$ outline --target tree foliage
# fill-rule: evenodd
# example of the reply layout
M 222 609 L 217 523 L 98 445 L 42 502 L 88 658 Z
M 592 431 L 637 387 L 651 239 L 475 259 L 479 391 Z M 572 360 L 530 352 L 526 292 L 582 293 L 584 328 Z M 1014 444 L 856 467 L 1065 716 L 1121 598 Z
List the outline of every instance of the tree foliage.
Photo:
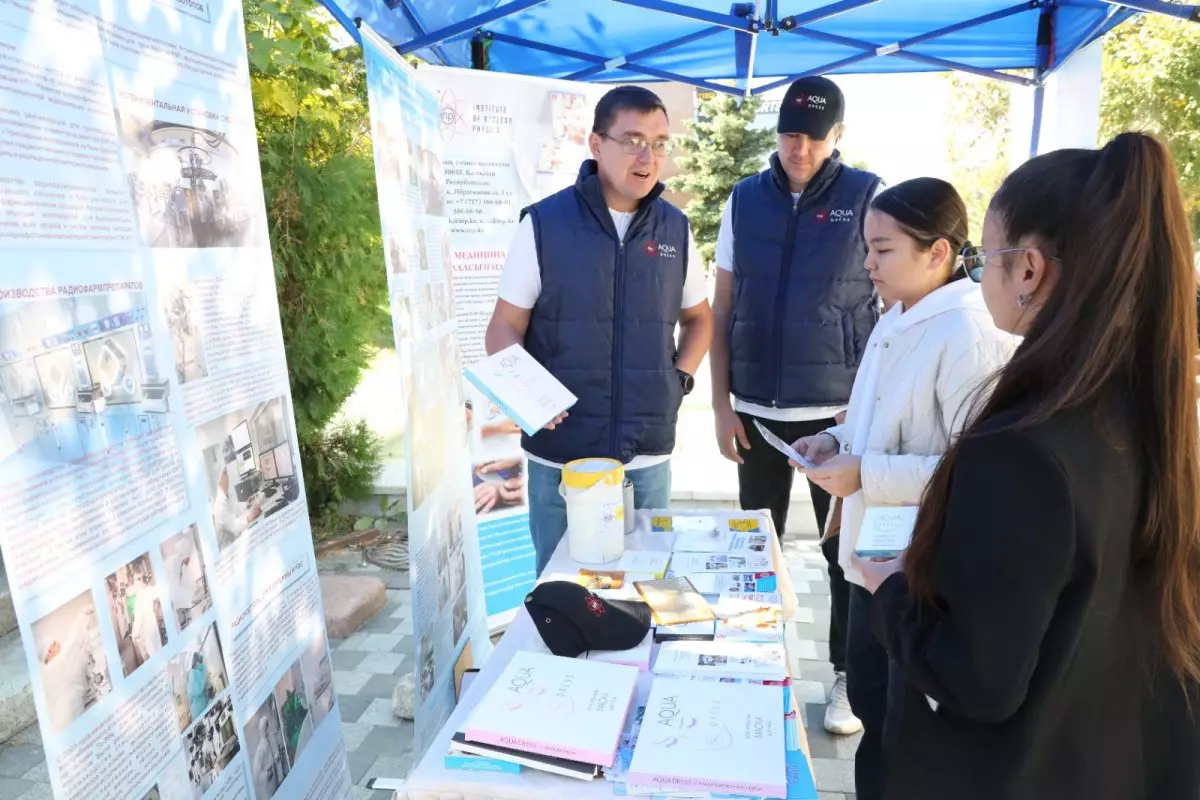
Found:
M 1125 130 L 1144 130 L 1156 132 L 1166 141 L 1175 159 L 1194 231 L 1200 236 L 1200 26 L 1175 19 L 1151 14 L 1137 17 L 1109 34 L 1104 46 L 1104 78 L 1101 110 L 1101 134 L 1104 141 Z
M 723 207 L 735 183 L 762 170 L 764 158 L 772 150 L 775 140 L 774 132 L 752 128 L 759 103 L 754 99 L 741 100 L 724 93 L 702 101 L 698 121 L 688 121 L 689 134 L 682 141 L 682 153 L 676 160 L 681 173 L 671 180 L 672 189 L 692 195 L 686 209 L 700 252 L 706 264 L 713 260 Z
M 337 433 L 337 441 L 326 441 L 328 423 L 356 387 L 377 345 L 390 332 L 386 283 L 361 49 L 331 50 L 331 19 L 311 0 L 248 0 L 245 5 L 246 33 L 264 187 L 281 317 L 302 460 L 309 488 L 310 509 L 315 515 L 328 510 L 324 498 L 339 499 L 363 493 L 363 469 L 372 474 L 378 463 L 378 451 L 362 443 L 360 434 Z
M 951 181 L 962 196 L 967 208 L 971 241 L 978 245 L 981 241 L 983 220 L 991 198 L 1008 173 L 1010 143 L 1013 132 L 1009 118 L 1010 104 L 1010 90 L 1007 84 L 994 80 L 961 73 L 949 73 L 945 78 L 951 83 L 951 95 L 947 117 L 947 158 Z

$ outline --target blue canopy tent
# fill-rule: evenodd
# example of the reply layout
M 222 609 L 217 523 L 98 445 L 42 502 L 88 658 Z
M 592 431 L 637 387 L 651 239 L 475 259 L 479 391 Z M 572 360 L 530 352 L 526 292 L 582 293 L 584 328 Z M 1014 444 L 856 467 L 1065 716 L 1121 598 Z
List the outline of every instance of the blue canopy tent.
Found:
M 430 62 L 450 66 L 595 82 L 675 81 L 718 92 L 740 95 L 760 95 L 808 74 L 883 73 L 958 70 L 1035 88 L 1033 151 L 1037 150 L 1044 82 L 1075 53 L 1138 12 L 1158 13 L 1200 23 L 1200 7 L 1152 0 L 858 0 L 760 0 L 756 2 L 645 0 L 322 0 L 353 36 L 358 34 L 353 20 L 361 19 L 404 54 L 413 53 Z M 1030 70 L 1029 76 L 1015 76 L 1001 70 Z

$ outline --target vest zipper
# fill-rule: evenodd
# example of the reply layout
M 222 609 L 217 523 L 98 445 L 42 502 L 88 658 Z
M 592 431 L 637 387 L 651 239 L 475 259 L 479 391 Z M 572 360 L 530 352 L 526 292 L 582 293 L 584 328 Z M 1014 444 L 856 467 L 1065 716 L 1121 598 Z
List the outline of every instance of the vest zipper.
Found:
M 790 268 L 795 246 L 795 238 L 800 201 L 795 199 L 786 234 L 786 247 L 779 280 L 774 318 L 775 328 L 774 352 L 772 362 L 775 368 L 776 380 L 774 396 L 771 402 L 772 407 L 777 406 L 782 392 L 782 379 L 783 359 L 782 355 L 783 337 L 783 318 L 790 279 Z
M 613 457 L 622 460 L 618 450 L 620 437 L 619 413 L 622 388 L 621 380 L 623 360 L 623 290 L 625 267 L 625 241 L 619 238 L 617 251 L 616 280 L 614 310 L 614 345 L 612 412 L 610 427 L 610 446 Z

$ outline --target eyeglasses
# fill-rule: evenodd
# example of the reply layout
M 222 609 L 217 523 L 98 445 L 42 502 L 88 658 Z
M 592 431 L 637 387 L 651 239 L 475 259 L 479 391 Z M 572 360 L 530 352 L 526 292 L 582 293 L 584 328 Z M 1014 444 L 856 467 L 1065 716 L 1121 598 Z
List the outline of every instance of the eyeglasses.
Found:
M 664 157 L 670 155 L 674 148 L 674 142 L 670 140 L 661 140 L 652 142 L 636 137 L 617 139 L 606 134 L 598 134 L 602 138 L 617 143 L 626 155 L 639 155 L 648 148 L 656 157 Z
M 1034 248 L 1029 246 L 988 251 L 975 247 L 965 247 L 960 254 L 965 272 L 972 281 L 978 283 L 982 282 L 984 266 L 992 256 L 1013 252 L 1024 252 Z M 1047 258 L 1057 261 L 1057 257 L 1047 256 Z

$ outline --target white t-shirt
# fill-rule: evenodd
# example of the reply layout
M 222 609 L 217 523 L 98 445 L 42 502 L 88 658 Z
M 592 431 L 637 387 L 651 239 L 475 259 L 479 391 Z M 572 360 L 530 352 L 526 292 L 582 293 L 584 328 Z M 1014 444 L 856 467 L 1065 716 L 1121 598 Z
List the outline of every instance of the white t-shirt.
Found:
M 532 309 L 541 293 L 541 272 L 537 254 L 535 234 L 531 215 L 521 221 L 509 250 L 501 276 L 498 293 L 499 298 L 521 309 Z M 690 309 L 707 300 L 707 285 L 704 275 L 703 264 L 693 236 L 689 229 L 688 240 L 688 264 L 682 295 L 681 310 Z M 669 460 L 670 455 L 644 456 L 640 455 L 624 466 L 626 470 L 639 469 L 657 465 Z M 619 237 L 624 238 L 636 212 L 621 212 L 609 209 Z M 561 469 L 562 465 L 527 454 L 531 461 Z
M 811 406 L 783 409 L 759 405 L 734 397 L 734 410 L 759 418 L 785 422 L 813 421 L 833 418 L 837 414 L 845 410 L 845 406 Z M 733 273 L 735 272 L 734 237 L 732 218 L 732 192 L 724 207 L 719 230 L 716 251 L 716 261 L 718 268 Z M 797 204 L 802 196 L 802 192 L 792 192 L 793 205 Z M 882 182 L 876 192 L 882 189 Z

